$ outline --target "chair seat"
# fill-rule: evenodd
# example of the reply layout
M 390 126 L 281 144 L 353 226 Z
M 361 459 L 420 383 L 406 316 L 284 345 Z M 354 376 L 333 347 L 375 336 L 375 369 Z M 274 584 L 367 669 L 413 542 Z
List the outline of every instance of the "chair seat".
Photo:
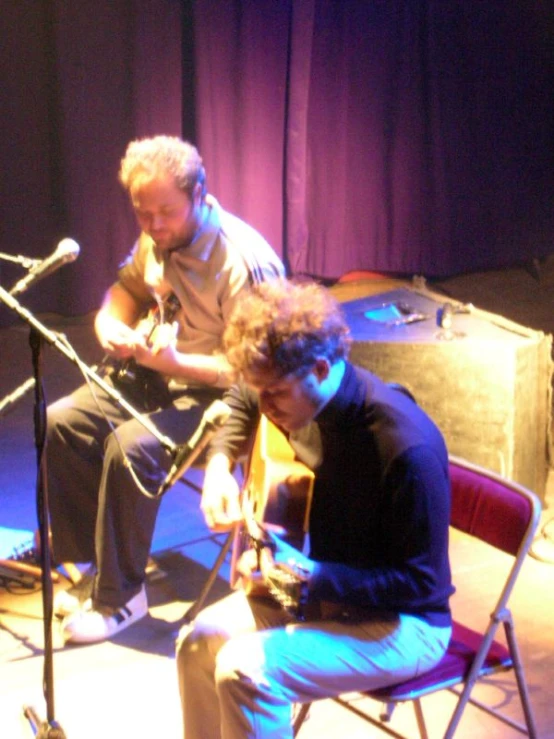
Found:
M 472 630 L 454 621 L 452 636 L 446 653 L 437 666 L 428 672 L 409 680 L 394 685 L 371 691 L 363 691 L 363 694 L 384 702 L 396 702 L 414 699 L 428 692 L 433 692 L 462 682 L 469 670 L 473 659 L 483 639 L 483 634 Z M 499 642 L 493 641 L 479 674 L 483 676 L 504 669 L 510 669 L 512 665 L 512 660 L 508 649 Z
M 412 702 L 420 738 L 425 739 L 429 736 L 425 721 L 421 697 L 449 688 L 458 696 L 442 739 L 451 739 L 455 733 L 468 703 L 500 722 L 533 739 L 539 739 L 508 602 L 540 522 L 541 503 L 532 491 L 493 472 L 456 457 L 449 456 L 452 502 L 450 523 L 453 528 L 508 555 L 511 563 L 504 568 L 506 574 L 499 572 L 498 593 L 492 589 L 488 611 L 491 615 L 483 632 L 475 631 L 454 620 L 451 640 L 445 655 L 436 667 L 418 677 L 376 690 L 352 691 L 385 704 L 386 708 L 376 718 L 364 709 L 346 692 L 334 699 L 342 706 L 390 736 L 403 736 L 387 724 L 397 703 Z M 473 697 L 471 693 L 479 677 L 512 670 L 525 722 L 519 723 L 507 712 Z M 294 723 L 295 738 L 308 712 L 309 704 L 304 704 Z M 507 646 L 493 639 L 500 624 L 503 628 Z M 463 591 L 458 589 L 458 599 L 463 598 Z

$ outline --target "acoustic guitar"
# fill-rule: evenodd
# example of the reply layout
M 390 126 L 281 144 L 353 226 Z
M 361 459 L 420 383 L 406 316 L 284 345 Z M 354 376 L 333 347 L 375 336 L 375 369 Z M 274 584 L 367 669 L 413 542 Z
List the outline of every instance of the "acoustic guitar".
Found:
M 231 560 L 231 587 L 245 589 L 248 594 L 255 596 L 272 595 L 288 613 L 297 619 L 301 619 L 304 602 L 305 582 L 301 569 L 293 563 L 274 565 L 264 578 L 261 574 L 261 560 L 266 549 L 273 549 L 271 535 L 277 535 L 301 552 L 308 529 L 310 509 L 314 483 L 314 473 L 302 463 L 295 458 L 295 454 L 286 437 L 267 417 L 261 416 L 248 465 L 248 471 L 241 495 L 243 521 L 238 527 L 234 537 Z M 237 563 L 245 551 L 253 549 L 256 553 L 259 577 L 252 577 L 245 581 L 237 570 Z
M 170 396 L 166 379 L 156 371 L 138 364 L 134 358 L 123 360 L 117 360 L 111 357 L 105 357 L 98 369 L 104 376 L 110 378 L 115 388 L 120 391 L 127 401 L 139 406 L 146 411 L 153 411 L 166 406 L 170 403 Z M 181 307 L 179 300 L 172 292 L 163 299 L 159 298 L 155 306 L 150 309 L 139 321 L 141 329 L 146 337 L 147 341 L 151 338 L 156 327 L 163 324 L 172 322 Z

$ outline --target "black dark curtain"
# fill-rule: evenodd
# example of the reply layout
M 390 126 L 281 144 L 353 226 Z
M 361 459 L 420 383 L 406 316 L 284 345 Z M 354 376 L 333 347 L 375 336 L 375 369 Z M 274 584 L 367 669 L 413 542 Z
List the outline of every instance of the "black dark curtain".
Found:
M 199 139 L 215 189 L 224 204 L 250 220 L 285 254 L 292 270 L 333 278 L 356 268 L 438 276 L 521 263 L 554 251 L 553 184 L 554 106 L 553 67 L 553 5 L 545 2 L 491 0 L 484 2 L 444 0 L 282 0 L 245 0 L 226 3 L 198 0 L 195 4 L 195 21 Z
M 155 133 L 182 134 L 182 8 L 180 0 L 94 0 L 21 0 L 1 3 L 0 88 L 0 252 L 41 258 L 51 254 L 60 238 L 71 237 L 81 245 L 80 259 L 40 282 L 19 299 L 34 311 L 81 315 L 97 308 L 106 287 L 113 281 L 117 266 L 136 238 L 137 228 L 125 195 L 117 181 L 118 164 L 130 139 Z M 6 290 L 23 274 L 21 269 L 6 261 L 0 261 L 0 282 Z M 0 305 L 0 325 L 11 321 L 8 309 Z
M 198 143 L 207 165 L 210 191 L 227 207 L 257 227 L 286 259 L 291 271 L 332 278 L 356 268 L 438 276 L 518 264 L 554 252 L 553 179 L 554 105 L 553 3 L 539 0 L 403 0 L 175 0 L 22 0 L 2 4 L 0 183 L 0 252 L 42 257 L 52 252 L 58 240 L 69 235 L 81 244 L 81 257 L 23 295 L 21 301 L 36 311 L 78 315 L 95 309 L 119 262 L 135 238 L 137 226 L 115 175 L 129 139 L 159 133 L 183 135 Z M 0 262 L 0 283 L 7 289 L 22 273 L 18 267 Z M 9 310 L 0 305 L 0 324 L 10 320 Z

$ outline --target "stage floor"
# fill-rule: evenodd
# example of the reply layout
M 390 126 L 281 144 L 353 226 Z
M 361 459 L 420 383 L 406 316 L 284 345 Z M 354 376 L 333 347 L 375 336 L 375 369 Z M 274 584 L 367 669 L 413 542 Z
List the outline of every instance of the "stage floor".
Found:
M 147 586 L 150 609 L 148 617 L 134 625 L 111 642 L 81 647 L 64 647 L 56 625 L 53 632 L 55 716 L 69 739 L 115 738 L 119 737 L 179 739 L 181 728 L 174 659 L 174 642 L 187 610 L 200 591 L 221 544 L 221 538 L 209 535 L 198 508 L 198 494 L 180 482 L 165 496 L 158 519 Z M 0 737 L 22 739 L 33 735 L 29 723 L 22 717 L 23 705 L 32 704 L 44 719 L 42 688 L 44 658 L 41 592 L 14 594 L 0 588 Z M 551 624 L 554 612 L 554 544 L 542 538 L 536 551 L 553 563 L 528 558 L 514 596 L 512 606 L 541 739 L 554 739 L 554 631 Z M 36 526 L 34 490 L 36 478 L 32 396 L 27 396 L 0 420 L 0 557 L 16 542 L 24 542 Z M 452 296 L 505 316 L 529 327 L 554 332 L 554 282 L 549 269 L 540 282 L 524 271 L 460 278 L 443 283 Z M 488 615 L 483 598 L 497 583 L 502 561 L 457 535 L 452 546 L 455 580 L 471 590 L 471 598 L 462 605 L 454 595 L 453 607 L 465 610 L 478 626 Z M 377 736 L 373 729 L 328 700 L 315 705 L 299 737 L 306 739 Z M 26 327 L 18 326 L 0 331 L 0 397 L 6 396 L 32 372 Z M 46 349 L 43 358 L 45 391 L 48 403 L 71 389 L 80 380 L 75 366 L 52 349 Z M 46 325 L 64 332 L 82 358 L 90 364 L 99 357 L 92 335 L 90 318 L 68 320 L 44 316 Z M 468 708 L 456 736 L 460 739 L 511 739 L 521 735 Z M 518 718 L 520 714 L 511 676 L 500 676 L 490 681 L 485 694 Z M 447 693 L 423 701 L 432 737 L 440 736 L 454 699 Z M 410 706 L 404 706 L 395 713 L 392 725 L 414 737 L 417 733 Z M 228 569 L 225 564 L 209 598 L 226 594 Z M 552 518 L 553 482 L 550 474 L 544 522 Z M 69 586 L 63 576 L 54 588 Z M 535 284 L 534 291 L 528 291 L 528 281 Z

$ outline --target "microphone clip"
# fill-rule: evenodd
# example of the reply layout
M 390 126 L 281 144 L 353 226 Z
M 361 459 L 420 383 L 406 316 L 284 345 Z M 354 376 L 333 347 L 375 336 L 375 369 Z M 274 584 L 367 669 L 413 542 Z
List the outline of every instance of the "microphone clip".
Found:
M 205 411 L 198 427 L 190 439 L 185 443 L 176 448 L 172 465 L 164 480 L 158 489 L 156 497 L 160 497 L 177 482 L 188 468 L 191 467 L 220 427 L 221 428 L 228 419 L 231 413 L 231 409 L 224 401 L 217 399 Z

